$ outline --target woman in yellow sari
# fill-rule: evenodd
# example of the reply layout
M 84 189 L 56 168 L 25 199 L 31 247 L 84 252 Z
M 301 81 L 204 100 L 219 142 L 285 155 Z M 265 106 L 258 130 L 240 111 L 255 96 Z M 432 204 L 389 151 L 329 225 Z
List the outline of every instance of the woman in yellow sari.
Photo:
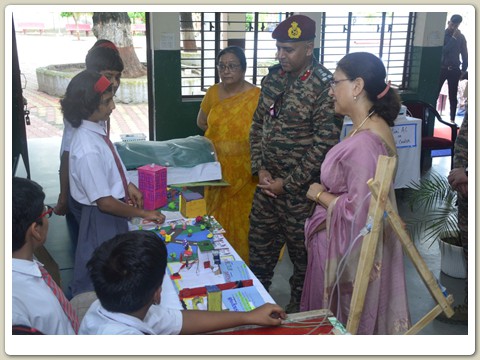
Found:
M 209 88 L 202 102 L 197 118 L 197 125 L 205 132 L 205 136 L 213 142 L 221 165 L 223 178 L 230 185 L 225 187 L 206 187 L 204 196 L 207 204 L 207 213 L 214 216 L 226 231 L 225 237 L 247 264 L 249 252 L 248 244 L 249 216 L 257 179 L 252 177 L 250 163 L 249 133 L 254 111 L 257 106 L 260 89 L 245 80 L 246 64 L 246 58 L 243 50 L 236 46 L 230 46 L 220 51 L 217 57 L 217 68 L 220 76 L 221 82 Z

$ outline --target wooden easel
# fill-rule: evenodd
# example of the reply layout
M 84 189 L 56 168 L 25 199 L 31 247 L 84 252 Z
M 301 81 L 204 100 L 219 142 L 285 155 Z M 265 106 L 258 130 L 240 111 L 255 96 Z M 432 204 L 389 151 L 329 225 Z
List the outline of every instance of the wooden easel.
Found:
M 395 211 L 388 197 L 389 192 L 393 179 L 394 170 L 396 165 L 396 158 L 381 155 L 379 158 L 374 179 L 370 179 L 367 183 L 372 193 L 368 216 L 373 220 L 371 231 L 364 236 L 353 291 L 349 315 L 346 328 L 349 333 L 356 334 L 358 329 L 369 281 L 369 277 L 373 266 L 374 255 L 376 250 L 381 229 L 381 221 L 385 214 L 390 224 L 398 236 L 405 251 L 411 260 L 430 293 L 437 303 L 435 307 L 408 330 L 405 334 L 415 334 L 426 326 L 443 311 L 447 317 L 453 316 L 454 312 L 450 305 L 454 302 L 452 295 L 444 296 L 435 278 L 425 263 L 402 224 L 402 220 Z

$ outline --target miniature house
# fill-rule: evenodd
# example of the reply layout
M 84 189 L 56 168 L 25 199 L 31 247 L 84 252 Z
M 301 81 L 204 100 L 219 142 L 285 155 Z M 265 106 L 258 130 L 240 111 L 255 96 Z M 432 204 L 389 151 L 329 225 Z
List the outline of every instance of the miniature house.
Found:
M 183 216 L 187 218 L 194 218 L 198 216 L 202 216 L 206 214 L 206 205 L 205 200 L 201 194 L 193 192 L 183 192 L 180 196 L 180 211 Z

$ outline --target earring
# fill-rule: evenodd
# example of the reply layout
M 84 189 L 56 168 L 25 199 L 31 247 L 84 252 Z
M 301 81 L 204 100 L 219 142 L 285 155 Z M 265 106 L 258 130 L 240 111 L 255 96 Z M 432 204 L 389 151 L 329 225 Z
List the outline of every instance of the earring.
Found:
M 357 96 L 355 96 L 353 98 L 355 102 L 357 100 Z

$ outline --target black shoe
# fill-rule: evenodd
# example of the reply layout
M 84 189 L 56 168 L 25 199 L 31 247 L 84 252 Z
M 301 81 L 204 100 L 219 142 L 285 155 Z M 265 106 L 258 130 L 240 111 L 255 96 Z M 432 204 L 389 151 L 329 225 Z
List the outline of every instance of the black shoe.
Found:
M 468 306 L 467 304 L 463 304 L 455 307 L 454 308 L 454 314 L 452 317 L 448 318 L 443 312 L 439 315 L 436 318 L 436 320 L 446 323 L 450 324 L 463 325 L 468 325 Z

